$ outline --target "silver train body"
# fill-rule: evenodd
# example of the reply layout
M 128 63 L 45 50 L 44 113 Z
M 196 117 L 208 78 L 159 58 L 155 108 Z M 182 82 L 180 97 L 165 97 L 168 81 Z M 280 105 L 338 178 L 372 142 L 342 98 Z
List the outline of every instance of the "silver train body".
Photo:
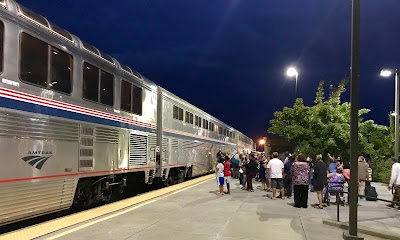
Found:
M 44 18 L 20 6 L 13 0 L 0 0 L 0 20 L 2 24 L 2 37 L 0 95 L 0 225 L 40 215 L 67 209 L 76 204 L 89 205 L 96 202 L 107 201 L 129 188 L 134 188 L 139 184 L 152 184 L 156 177 L 167 184 L 177 183 L 188 177 L 204 174 L 213 171 L 216 153 L 220 150 L 228 152 L 248 152 L 252 150 L 253 141 L 238 131 L 164 89 L 129 68 L 65 31 L 50 23 Z M 84 63 L 90 63 L 94 67 L 113 75 L 112 90 L 108 105 L 84 99 L 83 74 L 89 67 Z M 48 82 L 54 66 L 60 69 L 61 63 L 54 62 L 60 54 L 68 54 L 71 58 L 69 69 L 71 88 L 65 92 L 50 88 L 57 82 Z M 49 47 L 48 66 L 45 85 L 40 85 L 30 82 L 29 78 L 39 78 L 36 74 L 26 70 L 34 65 L 36 70 L 42 65 L 35 65 L 42 60 L 33 53 L 38 49 L 35 44 Z M 139 98 L 140 104 L 135 107 L 140 110 L 140 114 L 122 110 L 120 105 L 124 104 L 121 96 L 122 78 L 132 91 L 140 92 Z M 108 87 L 99 86 L 100 95 Z M 132 109 L 133 100 L 124 107 Z M 102 71 L 98 80 L 103 81 Z

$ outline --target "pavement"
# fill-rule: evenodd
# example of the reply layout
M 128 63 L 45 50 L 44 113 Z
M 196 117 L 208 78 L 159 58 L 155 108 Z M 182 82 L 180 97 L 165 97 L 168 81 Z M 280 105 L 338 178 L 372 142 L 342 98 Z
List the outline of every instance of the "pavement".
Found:
M 332 205 L 321 210 L 310 206 L 317 202 L 316 193 L 309 193 L 309 206 L 306 210 L 292 207 L 293 199 L 277 200 L 270 199 L 271 194 L 261 190 L 259 182 L 254 183 L 255 192 L 248 192 L 240 189 L 237 180 L 233 180 L 231 194 L 222 196 L 216 195 L 217 186 L 215 180 L 209 180 L 194 187 L 165 196 L 155 201 L 128 211 L 101 219 L 87 221 L 79 225 L 64 229 L 37 239 L 94 239 L 98 240 L 107 239 L 124 239 L 131 240 L 142 239 L 149 240 L 210 239 L 235 240 L 251 239 L 255 240 L 262 239 L 287 239 L 300 240 L 341 239 L 345 230 L 323 224 L 323 220 L 336 220 L 336 206 Z M 365 200 L 359 200 L 359 224 L 383 232 L 388 232 L 400 235 L 400 211 L 386 207 L 384 202 L 369 202 Z M 380 197 L 390 199 L 391 195 L 383 184 L 374 183 Z M 340 207 L 341 219 L 344 222 L 348 220 L 348 206 Z M 363 234 L 358 234 L 366 239 L 373 240 L 379 238 Z

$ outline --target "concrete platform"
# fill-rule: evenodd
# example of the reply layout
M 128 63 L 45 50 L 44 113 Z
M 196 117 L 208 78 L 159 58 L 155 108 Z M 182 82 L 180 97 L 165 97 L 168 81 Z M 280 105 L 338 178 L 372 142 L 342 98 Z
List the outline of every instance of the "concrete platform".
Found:
M 216 192 L 217 186 L 215 180 L 211 179 L 188 189 L 171 193 L 142 204 L 77 224 L 38 238 L 36 239 L 68 239 L 81 240 L 94 239 L 98 240 L 123 239 L 135 240 L 140 239 L 150 240 L 211 239 L 237 240 L 242 239 L 272 239 L 276 240 L 283 239 L 316 239 L 343 239 L 342 235 L 345 230 L 325 225 L 321 222 L 325 219 L 335 219 L 336 206 L 331 206 L 322 210 L 312 208 L 302 209 L 295 208 L 290 204 L 294 201 L 290 199 L 282 200 L 270 200 L 270 193 L 260 190 L 260 183 L 254 183 L 255 192 L 249 192 L 239 189 L 237 180 L 233 180 L 233 187 L 231 195 L 217 196 Z M 375 202 L 366 202 L 362 199 L 360 210 L 365 205 L 372 211 L 360 211 L 360 218 L 362 223 L 381 221 L 383 225 L 388 224 L 386 217 L 391 216 L 399 222 L 398 212 L 386 208 L 383 204 Z M 316 193 L 310 193 L 309 198 L 310 205 L 316 201 Z M 345 214 L 347 207 L 341 207 L 343 219 L 347 218 Z M 362 235 L 366 239 L 381 239 L 372 236 Z M 370 204 L 375 204 L 377 209 L 371 208 Z

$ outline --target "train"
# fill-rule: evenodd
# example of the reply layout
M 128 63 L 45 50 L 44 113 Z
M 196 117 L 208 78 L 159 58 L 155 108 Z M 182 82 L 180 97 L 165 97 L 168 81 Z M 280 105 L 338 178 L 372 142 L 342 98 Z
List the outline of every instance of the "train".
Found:
M 232 127 L 154 83 L 141 74 L 72 34 L 50 22 L 44 17 L 11 0 L 0 0 L 0 149 L 1 153 L 0 162 L 0 226 L 30 218 L 69 209 L 73 206 L 84 206 L 111 201 L 115 196 L 140 185 L 162 184 L 167 186 L 181 182 L 186 178 L 202 175 L 213 171 L 217 152 L 251 152 L 255 146 L 253 140 Z

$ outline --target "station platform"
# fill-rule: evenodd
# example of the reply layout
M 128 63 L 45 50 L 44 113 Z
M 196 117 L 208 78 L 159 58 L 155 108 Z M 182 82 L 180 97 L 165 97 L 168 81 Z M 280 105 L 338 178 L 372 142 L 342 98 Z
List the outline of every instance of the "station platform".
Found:
M 257 182 L 253 184 L 255 192 L 248 192 L 241 189 L 237 180 L 233 180 L 231 194 L 220 196 L 216 194 L 217 186 L 214 175 L 208 175 L 180 184 L 169 187 L 65 217 L 0 236 L 0 239 L 41 239 L 52 240 L 56 239 L 95 240 L 125 239 L 130 240 L 142 239 L 147 240 L 213 239 L 232 240 L 252 239 L 256 240 L 267 239 L 300 239 L 316 240 L 325 239 L 343 239 L 342 235 L 345 230 L 323 224 L 322 221 L 327 219 L 336 220 L 336 206 L 332 205 L 323 209 L 315 209 L 310 205 L 316 202 L 316 193 L 309 193 L 309 207 L 300 209 L 292 207 L 293 199 L 275 200 L 270 199 L 271 193 L 261 190 L 261 184 Z M 400 232 L 400 212 L 389 208 L 382 202 L 368 202 L 360 199 L 359 216 L 359 224 L 376 228 L 380 231 L 388 231 L 394 234 Z M 381 197 L 390 197 L 390 193 L 380 184 L 377 189 Z M 347 221 L 348 207 L 341 207 L 341 221 Z M 367 235 L 359 234 L 366 239 L 383 239 Z

